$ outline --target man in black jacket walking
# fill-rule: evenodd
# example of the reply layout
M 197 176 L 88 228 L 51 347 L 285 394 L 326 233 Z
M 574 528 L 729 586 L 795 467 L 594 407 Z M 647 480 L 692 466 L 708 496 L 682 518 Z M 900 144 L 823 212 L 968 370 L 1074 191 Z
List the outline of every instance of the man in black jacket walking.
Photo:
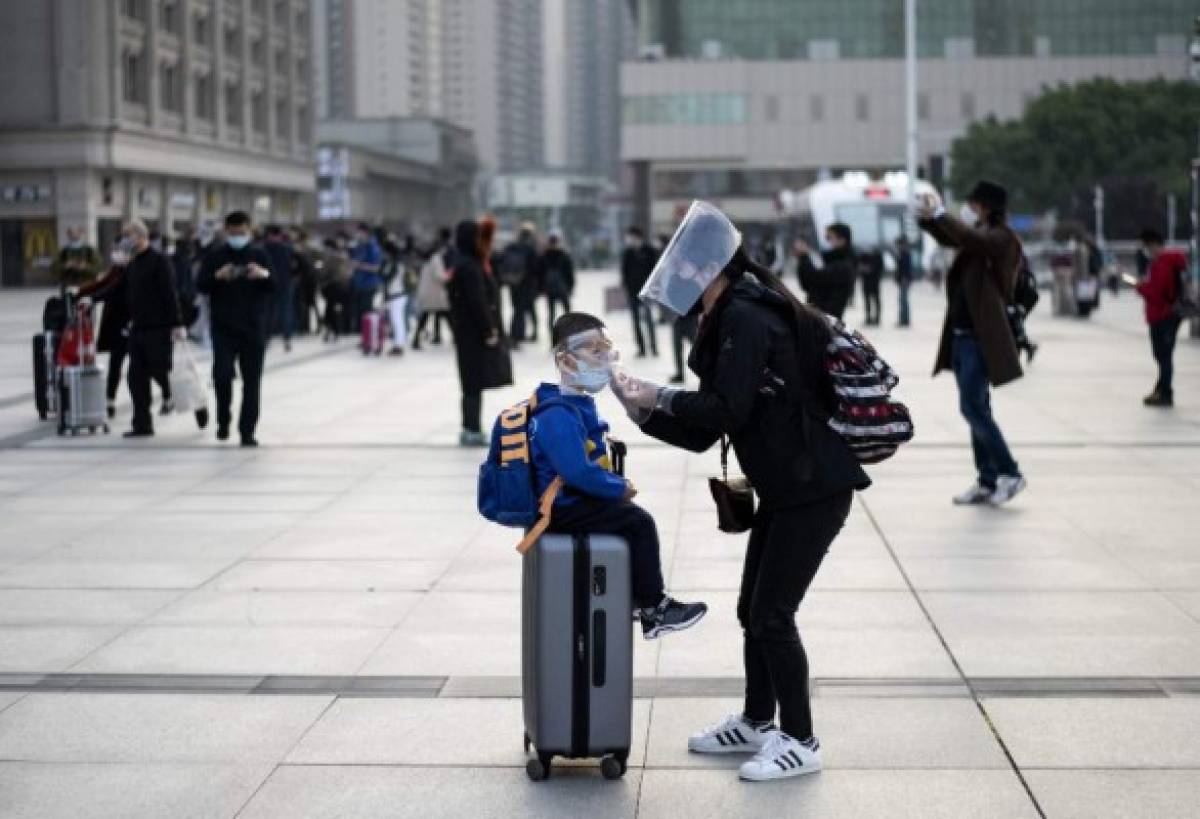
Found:
M 217 402 L 217 439 L 228 439 L 231 419 L 232 387 L 235 359 L 243 384 L 243 392 L 238 425 L 242 447 L 258 446 L 255 433 L 259 412 L 261 380 L 275 280 L 271 275 L 268 258 L 261 248 L 252 245 L 250 219 L 244 212 L 234 211 L 225 218 L 225 244 L 211 251 L 205 258 L 197 283 L 198 290 L 210 296 L 213 349 L 213 376 Z
M 829 249 L 822 252 L 823 268 L 817 268 L 812 261 L 808 246 L 802 241 L 797 241 L 794 252 L 797 256 L 800 283 L 807 296 L 808 303 L 825 313 L 841 319 L 853 293 L 856 272 L 855 267 L 855 253 L 852 242 L 852 234 L 849 226 L 841 223 L 833 223 L 827 228 L 825 236 Z
M 129 317 L 129 333 L 128 346 L 129 362 L 128 381 L 133 407 L 132 428 L 123 435 L 127 438 L 148 437 L 154 435 L 151 411 L 151 378 L 165 384 L 172 364 L 172 339 L 187 337 L 176 291 L 174 273 L 170 263 L 163 254 L 151 247 L 147 226 L 140 219 L 133 219 L 124 227 L 122 244 L 130 259 L 125 272 L 126 292 Z
M 651 275 L 656 259 L 656 253 L 646 244 L 642 230 L 634 225 L 626 231 L 626 244 L 621 257 L 621 277 L 633 323 L 635 338 L 638 350 L 637 357 L 642 358 L 646 356 L 646 338 L 642 328 L 648 333 L 650 350 L 654 357 L 658 356 L 657 340 L 654 320 L 649 306 L 640 302 L 639 295 L 642 288 Z

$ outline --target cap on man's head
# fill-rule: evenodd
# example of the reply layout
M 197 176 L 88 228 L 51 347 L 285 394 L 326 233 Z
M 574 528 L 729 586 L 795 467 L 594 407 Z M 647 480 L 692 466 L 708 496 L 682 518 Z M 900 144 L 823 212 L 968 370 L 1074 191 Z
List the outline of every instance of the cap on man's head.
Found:
M 1141 231 L 1139 239 L 1144 245 L 1151 245 L 1160 246 L 1164 245 L 1164 238 L 1161 232 L 1154 228 L 1146 228 Z
M 985 180 L 979 180 L 965 199 L 969 202 L 973 202 L 991 211 L 1003 211 L 1007 209 L 1008 194 L 1005 188 L 998 184 Z

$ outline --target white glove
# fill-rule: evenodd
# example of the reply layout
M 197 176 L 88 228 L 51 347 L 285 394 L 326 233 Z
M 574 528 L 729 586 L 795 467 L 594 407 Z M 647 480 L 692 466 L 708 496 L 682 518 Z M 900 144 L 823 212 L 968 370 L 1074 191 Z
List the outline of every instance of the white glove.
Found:
M 612 390 L 625 409 L 631 420 L 640 425 L 646 422 L 658 404 L 663 387 L 632 375 L 623 369 L 615 367 L 610 385 Z

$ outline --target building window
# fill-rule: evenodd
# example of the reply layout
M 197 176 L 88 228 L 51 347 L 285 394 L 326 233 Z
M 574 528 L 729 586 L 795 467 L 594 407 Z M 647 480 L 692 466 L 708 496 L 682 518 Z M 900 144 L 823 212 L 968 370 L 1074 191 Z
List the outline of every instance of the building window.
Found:
M 253 65 L 261 67 L 265 65 L 264 45 L 262 37 L 255 37 L 249 42 L 250 52 L 250 58 Z
M 228 83 L 225 87 L 224 95 L 225 99 L 225 114 L 226 122 L 229 126 L 240 127 L 243 123 L 242 97 L 240 87 L 235 83 Z
M 226 55 L 233 57 L 240 57 L 240 37 L 239 30 L 234 26 L 229 26 L 225 28 L 223 38 L 223 47 Z
M 274 55 L 274 70 L 277 74 L 286 76 L 288 69 L 288 62 L 286 50 L 282 47 L 275 50 Z
M 720 125 L 743 124 L 747 123 L 748 96 L 743 94 L 727 93 L 648 95 L 626 97 L 623 101 L 622 121 L 628 125 Z
M 164 110 L 179 113 L 182 109 L 182 94 L 181 73 L 176 65 L 172 63 L 162 63 L 159 70 L 160 104 Z
M 160 27 L 162 31 L 177 35 L 181 33 L 181 10 L 179 4 L 174 0 L 165 0 L 161 6 L 160 19 Z
M 261 17 L 265 16 L 266 8 L 265 0 L 251 0 L 251 9 L 252 13 Z
M 274 4 L 273 13 L 274 22 L 279 23 L 286 23 L 288 18 L 288 10 L 289 0 L 276 0 Z
M 309 79 L 309 64 L 306 58 L 301 57 L 296 60 L 296 71 L 298 79 L 303 82 L 307 82 Z
M 765 99 L 765 120 L 769 123 L 776 123 L 779 121 L 780 109 L 780 103 L 778 95 L 768 95 Z
M 962 118 L 969 120 L 973 120 L 976 116 L 976 100 L 974 94 L 970 92 L 965 92 L 961 95 L 960 102 L 960 110 Z
M 145 74 L 143 57 L 140 52 L 126 51 L 122 57 L 122 89 L 124 101 L 137 104 L 145 104 L 147 100 L 146 90 L 147 86 Z
M 276 102 L 275 109 L 275 128 L 276 136 L 281 139 L 286 139 L 290 137 L 291 133 L 291 123 L 288 103 L 286 99 L 281 99 Z
M 858 94 L 855 98 L 855 116 L 858 121 L 863 122 L 869 120 L 870 114 L 869 97 L 865 94 Z
M 122 0 L 121 6 L 123 15 L 126 17 L 144 22 L 147 15 L 147 9 L 145 4 L 145 0 Z
M 917 99 L 917 113 L 918 119 L 923 121 L 931 119 L 931 101 L 928 93 L 919 93 Z
M 193 19 L 193 40 L 196 45 L 207 47 L 211 45 L 210 41 L 211 33 L 210 18 L 205 14 L 198 14 Z
M 825 104 L 823 96 L 814 94 L 810 97 L 809 106 L 809 110 L 810 120 L 814 122 L 820 122 L 824 120 L 825 110 Z
M 255 132 L 261 133 L 265 134 L 267 129 L 267 113 L 265 96 L 262 90 L 257 90 L 252 92 L 251 97 L 251 105 L 252 127 Z
M 302 144 L 307 145 L 311 138 L 311 123 L 309 117 L 307 106 L 301 105 L 297 109 L 297 129 L 298 141 Z
M 295 27 L 297 31 L 303 34 L 307 34 L 308 21 L 307 12 L 303 9 L 296 10 L 295 19 Z
M 213 84 L 211 76 L 207 74 L 200 74 L 195 77 L 194 86 L 194 105 L 196 117 L 210 122 L 214 116 Z

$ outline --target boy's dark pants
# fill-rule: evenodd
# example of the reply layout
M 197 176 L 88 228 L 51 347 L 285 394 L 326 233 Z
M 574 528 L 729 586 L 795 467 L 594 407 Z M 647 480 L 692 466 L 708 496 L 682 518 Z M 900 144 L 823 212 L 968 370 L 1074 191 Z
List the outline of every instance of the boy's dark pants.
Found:
M 633 599 L 636 606 L 647 608 L 658 605 L 664 593 L 664 584 L 661 571 L 659 541 L 656 526 L 650 514 L 630 501 L 610 501 L 589 497 L 577 497 L 571 505 L 554 505 L 548 531 L 557 534 L 610 534 L 622 537 L 630 547 Z

